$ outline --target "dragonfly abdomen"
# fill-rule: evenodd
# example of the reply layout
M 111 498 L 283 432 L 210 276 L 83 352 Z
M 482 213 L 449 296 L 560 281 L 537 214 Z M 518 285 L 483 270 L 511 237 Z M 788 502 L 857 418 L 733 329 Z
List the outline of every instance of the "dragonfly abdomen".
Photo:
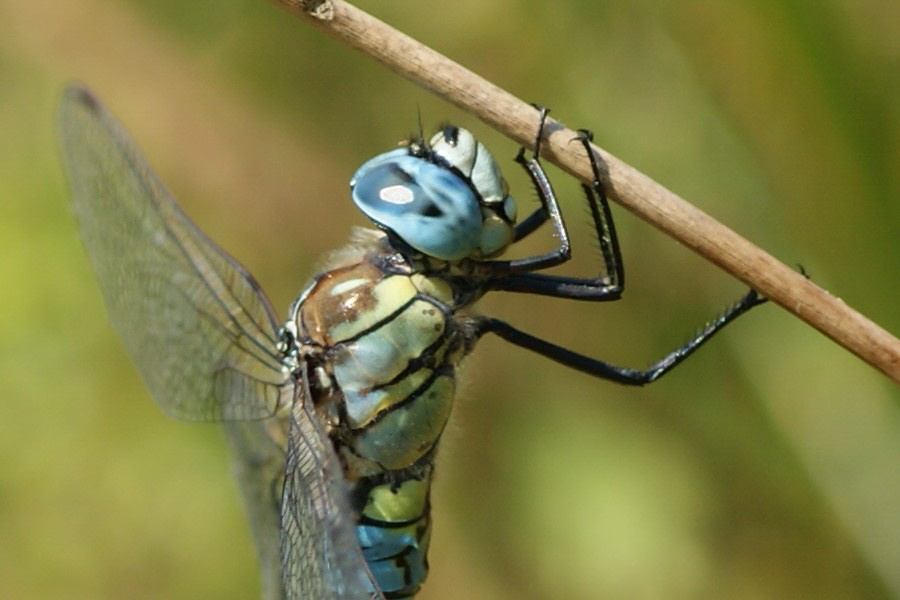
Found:
M 455 289 L 442 278 L 423 274 L 379 240 L 365 256 L 348 265 L 339 266 L 317 277 L 302 297 L 292 316 L 300 345 L 306 347 L 310 365 L 315 371 L 313 396 L 352 487 L 353 508 L 357 511 L 357 537 L 370 569 L 382 592 L 392 598 L 413 597 L 427 574 L 426 554 L 430 535 L 429 493 L 435 448 L 449 416 L 455 389 L 455 368 L 468 346 L 456 318 Z

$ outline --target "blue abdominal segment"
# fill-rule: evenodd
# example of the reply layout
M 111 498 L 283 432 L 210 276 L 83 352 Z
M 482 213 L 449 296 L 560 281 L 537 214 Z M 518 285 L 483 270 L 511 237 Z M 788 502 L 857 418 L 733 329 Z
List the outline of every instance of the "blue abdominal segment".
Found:
M 429 481 L 412 479 L 404 482 L 395 490 L 390 484 L 383 484 L 370 490 L 361 521 L 357 529 L 357 534 L 364 556 L 375 579 L 384 593 L 396 598 L 413 597 L 427 574 L 427 549 L 430 536 L 430 524 L 428 500 Z

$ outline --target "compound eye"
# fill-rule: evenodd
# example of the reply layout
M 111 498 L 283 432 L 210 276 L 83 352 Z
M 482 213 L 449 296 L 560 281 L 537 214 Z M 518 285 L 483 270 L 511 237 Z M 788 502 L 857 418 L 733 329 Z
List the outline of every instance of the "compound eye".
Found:
M 403 149 L 383 154 L 365 163 L 351 180 L 353 200 L 366 216 L 381 227 L 392 232 L 410 246 L 429 256 L 445 260 L 458 260 L 471 254 L 479 242 L 482 219 L 481 208 L 470 186 L 452 172 L 418 157 L 407 155 Z

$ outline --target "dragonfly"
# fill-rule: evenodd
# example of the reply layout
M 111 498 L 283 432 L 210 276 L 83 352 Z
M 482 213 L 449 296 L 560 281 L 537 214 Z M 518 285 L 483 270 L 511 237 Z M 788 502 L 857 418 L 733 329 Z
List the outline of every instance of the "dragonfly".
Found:
M 472 314 L 468 309 L 487 292 L 513 292 L 599 302 L 619 300 L 624 289 L 624 269 L 615 228 L 588 131 L 578 132 L 595 177 L 582 187 L 603 260 L 601 272 L 594 277 L 570 277 L 543 272 L 570 260 L 571 248 L 560 205 L 539 158 L 548 112 L 542 108 L 531 154 L 522 147 L 515 159 L 536 189 L 539 205 L 519 222 L 516 203 L 492 153 L 466 129 L 445 124 L 428 141 L 421 135 L 364 163 L 350 179 L 351 199 L 376 228 L 360 230 L 303 289 L 282 322 L 252 275 L 192 223 L 153 172 L 123 128 L 85 87 L 66 88 L 60 108 L 60 139 L 76 220 L 112 323 L 151 394 L 166 414 L 180 420 L 224 423 L 262 571 L 264 599 L 380 600 L 414 598 L 426 578 L 431 531 L 430 490 L 435 454 L 453 402 L 457 366 L 487 333 L 590 375 L 628 385 L 645 385 L 668 373 L 734 319 L 767 300 L 751 289 L 683 344 L 645 370 L 617 366 L 546 341 L 497 318 Z M 499 258 L 508 248 L 549 223 L 559 244 L 550 252 L 516 259 Z

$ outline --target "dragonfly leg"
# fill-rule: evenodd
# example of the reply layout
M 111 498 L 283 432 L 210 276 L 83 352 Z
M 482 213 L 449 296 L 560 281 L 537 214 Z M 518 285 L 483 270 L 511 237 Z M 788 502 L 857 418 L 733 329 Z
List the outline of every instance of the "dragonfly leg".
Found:
M 547 109 L 541 109 L 541 124 L 535 144 L 535 151 L 530 159 L 526 159 L 523 147 L 515 159 L 528 173 L 543 205 L 516 227 L 516 240 L 527 236 L 548 219 L 553 223 L 560 245 L 555 251 L 546 254 L 510 261 L 487 261 L 480 264 L 485 270 L 495 274 L 487 278 L 487 289 L 521 292 L 595 301 L 608 301 L 620 298 L 624 287 L 624 268 L 613 219 L 601 179 L 598 158 L 591 149 L 592 133 L 587 130 L 579 130 L 576 140 L 584 146 L 594 176 L 591 184 L 582 184 L 605 266 L 605 273 L 595 278 L 560 277 L 532 272 L 564 263 L 571 255 L 568 235 L 555 194 L 539 159 L 540 145 Z
M 548 220 L 552 223 L 556 236 L 559 240 L 559 246 L 551 252 L 521 259 L 488 261 L 481 263 L 485 269 L 499 273 L 527 272 L 547 268 L 561 264 L 569 260 L 571 256 L 571 251 L 568 233 L 562 217 L 558 200 L 540 160 L 540 152 L 549 108 L 534 105 L 540 112 L 539 126 L 535 137 L 534 148 L 530 158 L 526 158 L 526 151 L 524 147 L 520 148 L 515 160 L 527 173 L 538 195 L 541 206 L 515 227 L 514 242 L 529 235 Z
M 751 290 L 737 302 L 715 319 L 709 322 L 690 340 L 671 352 L 648 368 L 643 370 L 617 366 L 573 351 L 524 332 L 501 320 L 488 317 L 481 317 L 475 321 L 474 333 L 477 339 L 489 332 L 497 335 L 509 342 L 540 354 L 557 362 L 596 377 L 628 385 L 643 385 L 655 381 L 679 364 L 730 322 L 753 307 L 768 301 Z
M 605 266 L 609 287 L 618 287 L 620 292 L 624 291 L 624 267 L 614 222 L 605 189 L 600 176 L 600 168 L 598 158 L 592 150 L 593 133 L 586 129 L 579 129 L 577 138 L 582 144 L 588 157 L 593 176 L 593 180 L 590 185 L 582 183 L 582 188 L 587 199 Z

